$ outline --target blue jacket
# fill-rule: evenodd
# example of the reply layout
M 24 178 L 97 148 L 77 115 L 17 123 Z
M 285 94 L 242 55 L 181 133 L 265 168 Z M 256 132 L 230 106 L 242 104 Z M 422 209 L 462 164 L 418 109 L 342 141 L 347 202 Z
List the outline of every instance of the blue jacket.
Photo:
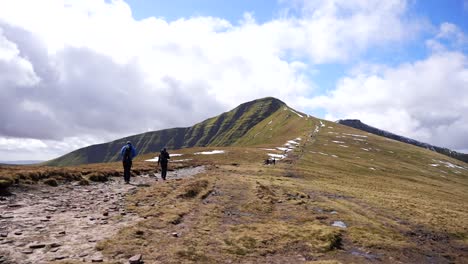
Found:
M 128 146 L 130 146 L 131 150 L 131 159 L 133 159 L 136 155 L 137 157 L 137 152 L 135 148 L 134 148 L 132 144 L 128 145 L 127 144 L 123 146 L 120 152 L 119 158 L 120 157 L 121 157 L 123 161 L 124 158 L 125 150 L 127 147 Z

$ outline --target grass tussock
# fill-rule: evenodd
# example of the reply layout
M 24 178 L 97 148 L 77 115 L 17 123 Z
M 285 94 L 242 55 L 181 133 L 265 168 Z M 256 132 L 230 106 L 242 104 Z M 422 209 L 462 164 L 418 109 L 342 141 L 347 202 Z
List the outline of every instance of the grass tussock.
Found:
M 58 183 L 56 179 L 46 179 L 45 181 L 44 179 L 44 184 L 55 187 L 59 186 L 58 185 Z
M 183 186 L 182 189 L 182 193 L 178 195 L 178 197 L 183 198 L 194 198 L 200 194 L 203 190 L 207 188 L 209 183 L 207 180 L 195 180 L 197 181 L 190 182 Z

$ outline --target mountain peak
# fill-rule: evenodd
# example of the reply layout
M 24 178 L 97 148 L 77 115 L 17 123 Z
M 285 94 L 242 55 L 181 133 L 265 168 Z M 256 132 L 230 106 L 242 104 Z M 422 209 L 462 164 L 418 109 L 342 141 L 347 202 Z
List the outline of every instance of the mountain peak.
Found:
M 229 111 L 203 121 L 190 127 L 174 128 L 156 131 L 152 131 L 115 140 L 111 142 L 91 146 L 80 149 L 48 162 L 47 165 L 74 165 L 88 163 L 94 163 L 116 161 L 118 158 L 117 154 L 122 144 L 127 141 L 138 142 L 137 147 L 141 154 L 159 151 L 163 147 L 175 149 L 194 147 L 219 146 L 231 146 L 240 141 L 244 142 L 249 140 L 242 139 L 249 131 L 260 123 L 287 106 L 283 101 L 273 97 L 266 97 L 244 103 Z M 290 122 L 287 119 L 285 123 Z
M 250 106 L 257 104 L 261 104 L 263 105 L 265 104 L 277 106 L 277 108 L 279 108 L 286 105 L 284 102 L 274 97 L 263 97 L 265 98 L 256 99 L 242 104 L 237 107 Z

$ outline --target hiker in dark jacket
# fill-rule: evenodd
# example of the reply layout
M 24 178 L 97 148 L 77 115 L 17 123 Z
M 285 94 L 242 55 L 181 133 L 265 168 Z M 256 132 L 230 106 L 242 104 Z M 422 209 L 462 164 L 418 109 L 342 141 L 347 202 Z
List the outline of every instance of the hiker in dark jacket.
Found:
M 166 148 L 163 148 L 160 153 L 159 157 L 158 158 L 158 166 L 161 165 L 161 176 L 163 180 L 166 180 L 167 171 L 168 161 L 170 159 L 170 155 L 169 154 L 166 150 Z
M 126 184 L 129 184 L 130 180 L 132 163 L 133 158 L 137 155 L 136 150 L 133 146 L 130 141 L 127 141 L 126 145 L 123 146 L 121 150 L 119 156 L 123 158 L 122 159 L 124 170 L 124 180 Z

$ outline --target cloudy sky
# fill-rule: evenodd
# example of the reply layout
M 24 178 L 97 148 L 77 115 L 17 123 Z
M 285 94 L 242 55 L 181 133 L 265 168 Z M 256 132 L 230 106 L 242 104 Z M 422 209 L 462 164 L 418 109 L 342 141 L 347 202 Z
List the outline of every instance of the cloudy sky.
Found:
M 0 160 L 49 159 L 87 145 L 104 142 L 132 134 L 178 126 L 188 126 L 232 108 L 243 102 L 267 96 L 277 97 L 296 109 L 312 115 L 334 121 L 341 118 L 357 118 L 368 124 L 429 143 L 468 153 L 468 0 L 278 0 L 238 0 L 234 1 L 202 0 L 127 0 L 0 0 Z

